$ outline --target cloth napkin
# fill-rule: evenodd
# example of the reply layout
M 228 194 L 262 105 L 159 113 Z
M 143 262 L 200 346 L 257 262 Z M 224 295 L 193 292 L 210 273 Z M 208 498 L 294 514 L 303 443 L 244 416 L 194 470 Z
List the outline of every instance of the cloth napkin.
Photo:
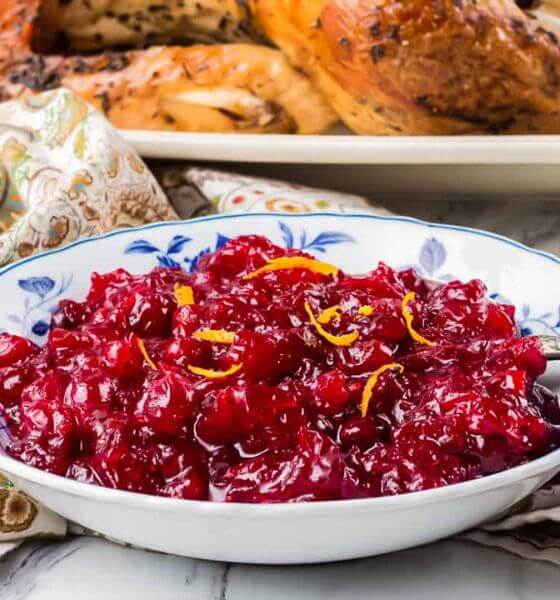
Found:
M 56 91 L 22 101 L 0 105 L 0 265 L 85 237 L 99 234 L 115 228 L 177 218 L 176 214 L 157 182 L 144 163 L 99 113 L 68 91 Z
M 389 214 L 386 210 L 361 197 L 302 187 L 283 182 L 248 177 L 205 169 L 185 167 L 158 168 L 156 174 L 160 184 L 133 150 L 121 139 L 104 118 L 67 91 L 58 91 L 19 103 L 0 104 L 0 265 L 74 240 L 120 227 L 137 225 L 150 222 L 225 212 L 256 212 L 295 213 L 315 211 L 346 212 L 357 210 L 369 210 L 378 214 Z M 503 549 L 527 558 L 552 562 L 560 565 L 560 477 L 513 508 L 500 520 L 461 535 L 460 538 Z M 9 480 L 0 475 L 0 557 L 31 537 L 60 538 L 69 535 L 99 535 L 74 523 L 70 523 L 15 488 Z

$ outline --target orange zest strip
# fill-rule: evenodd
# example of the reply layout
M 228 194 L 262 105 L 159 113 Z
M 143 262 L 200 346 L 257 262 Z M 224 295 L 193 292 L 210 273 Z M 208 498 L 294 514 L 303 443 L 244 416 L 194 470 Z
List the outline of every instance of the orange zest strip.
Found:
M 194 304 L 194 292 L 192 287 L 184 285 L 175 284 L 174 289 L 174 293 L 176 301 L 179 307 L 189 306 Z
M 149 355 L 145 346 L 144 341 L 140 338 L 136 336 L 136 343 L 147 365 L 154 370 L 158 370 L 156 365 Z
M 317 321 L 321 324 L 328 324 L 332 320 L 337 318 L 344 310 L 338 305 L 325 309 L 317 318 Z
M 369 305 L 363 305 L 358 311 L 358 312 L 361 316 L 365 316 L 367 317 L 372 315 L 374 311 L 373 307 Z
M 413 340 L 417 342 L 431 347 L 435 345 L 433 342 L 427 339 L 417 332 L 413 327 L 413 316 L 408 306 L 409 303 L 414 300 L 416 296 L 415 292 L 409 292 L 404 298 L 402 302 L 402 313 L 409 333 Z
M 304 269 L 327 276 L 336 276 L 340 270 L 337 267 L 331 264 L 300 256 L 293 257 L 282 257 L 270 260 L 266 265 L 250 273 L 246 274 L 243 278 L 245 280 L 253 279 L 263 273 L 277 270 L 296 269 Z
M 338 336 L 331 334 L 324 329 L 314 315 L 307 301 L 304 306 L 306 312 L 317 331 L 320 335 L 335 346 L 349 346 L 355 342 L 359 338 L 359 333 L 357 330 L 350 333 Z
M 233 366 L 231 368 L 225 371 L 218 371 L 211 369 L 207 369 L 196 367 L 197 366 L 188 365 L 188 370 L 197 375 L 211 379 L 215 379 L 224 378 L 234 374 L 238 372 L 242 367 L 241 363 Z
M 389 363 L 374 371 L 367 381 L 362 393 L 361 408 L 361 413 L 362 417 L 366 416 L 368 412 L 369 406 L 373 393 L 373 391 L 377 383 L 380 376 L 385 372 L 391 370 L 398 370 L 401 375 L 404 371 L 404 367 L 398 363 Z
M 206 341 L 221 344 L 233 344 L 235 340 L 236 334 L 225 330 L 215 330 L 207 329 L 195 332 L 193 335 L 194 338 L 201 341 Z

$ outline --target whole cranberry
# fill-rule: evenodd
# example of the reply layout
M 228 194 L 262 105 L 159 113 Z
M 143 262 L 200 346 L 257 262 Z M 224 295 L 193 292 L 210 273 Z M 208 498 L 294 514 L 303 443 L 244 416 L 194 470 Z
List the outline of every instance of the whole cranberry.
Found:
M 204 465 L 205 456 L 201 448 L 190 441 L 179 439 L 169 443 L 160 443 L 147 449 L 147 453 L 156 475 L 164 481 L 158 488 L 158 493 L 167 496 L 177 498 L 203 500 L 208 498 L 208 479 Z
M 366 291 L 372 298 L 401 298 L 405 295 L 405 290 L 401 281 L 396 272 L 390 267 L 384 263 L 380 262 L 377 268 L 366 276 L 346 276 L 341 282 L 341 287 L 352 289 Z
M 294 373 L 299 368 L 305 352 L 303 340 L 296 335 L 289 332 L 279 331 L 256 332 L 244 331 L 238 335 L 230 355 L 234 364 L 243 364 L 243 370 L 246 376 L 254 380 L 262 381 L 271 380 L 277 380 Z
M 72 329 L 83 323 L 89 315 L 89 309 L 87 303 L 81 303 L 70 300 L 62 300 L 59 304 L 58 310 L 52 315 L 51 322 L 52 327 L 57 328 Z
M 124 380 L 133 378 L 142 372 L 143 358 L 140 353 L 137 345 L 131 341 L 123 340 L 118 340 L 106 344 L 103 348 L 101 354 L 101 363 L 112 375 Z
M 94 273 L 91 278 L 91 284 L 86 303 L 89 306 L 99 306 L 103 301 L 121 290 L 126 290 L 134 282 L 134 277 L 124 269 L 118 269 L 112 272 L 104 274 Z
M 95 410 L 89 416 L 87 422 L 86 453 L 94 455 L 102 455 L 116 464 L 124 453 L 130 447 L 131 439 L 131 430 L 127 415 L 119 412 L 108 410 Z
M 359 341 L 348 347 L 337 348 L 337 365 L 340 370 L 348 375 L 358 375 L 364 373 L 370 373 L 385 364 L 393 362 L 393 354 L 390 346 L 382 341 L 373 339 L 362 342 Z
M 80 480 L 91 477 L 97 483 L 108 487 L 138 491 L 144 490 L 144 486 L 148 487 L 148 475 L 145 466 L 131 454 L 131 431 L 127 415 L 108 411 L 96 411 L 91 414 L 83 428 L 88 430 L 84 440 L 85 456 L 72 471 L 71 476 Z
M 514 318 L 509 312 L 506 307 L 502 307 L 501 305 L 490 303 L 487 308 L 486 320 L 484 324 L 484 328 L 486 332 L 487 337 L 492 338 L 508 338 L 516 334 L 516 324 Z
M 355 446 L 363 450 L 370 448 L 378 441 L 387 441 L 390 433 L 390 425 L 387 420 L 377 416 L 373 416 L 362 417 L 358 416 L 346 420 L 340 428 L 339 433 L 339 438 L 342 445 L 348 449 Z
M 60 475 L 65 474 L 72 459 L 72 455 L 65 452 L 66 444 L 60 444 L 58 438 L 53 439 L 54 443 L 50 446 L 47 439 L 31 436 L 12 440 L 6 449 L 12 455 L 28 465 L 50 472 Z
M 428 292 L 429 288 L 427 282 L 418 275 L 417 271 L 413 268 L 409 268 L 403 270 L 398 273 L 399 278 L 407 290 L 412 291 L 421 296 L 423 296 Z
M 65 472 L 68 463 L 79 447 L 79 438 L 73 413 L 69 407 L 64 406 L 61 400 L 63 388 L 60 381 L 53 375 L 48 375 L 40 381 L 27 387 L 23 392 L 20 406 L 22 418 L 21 423 L 21 432 L 24 442 L 21 450 L 26 452 L 32 464 L 38 466 L 44 462 L 49 470 L 56 472 Z
M 148 426 L 156 432 L 165 435 L 176 435 L 182 430 L 188 420 L 192 418 L 194 411 L 194 402 L 190 382 L 184 377 L 170 370 L 155 379 L 147 382 L 144 392 L 139 400 L 134 413 L 134 418 L 137 425 L 142 426 Z
M 339 449 L 333 441 L 323 434 L 310 430 L 302 429 L 298 437 L 297 445 L 290 450 L 284 450 L 277 453 L 269 453 L 261 457 L 245 460 L 224 470 L 212 483 L 212 495 L 230 502 L 276 502 L 332 499 L 340 497 L 341 489 L 345 475 L 345 468 Z
M 315 382 L 314 393 L 312 400 L 312 404 L 317 411 L 322 414 L 328 416 L 333 416 L 343 411 L 349 402 L 350 398 L 350 393 L 348 387 L 348 382 L 346 377 L 340 370 L 336 369 L 320 374 Z
M 18 336 L 5 333 L 0 333 L 0 368 L 11 366 L 18 362 L 23 360 L 37 353 L 38 349 L 32 342 L 24 338 Z
M 162 296 L 155 291 L 148 288 L 140 288 L 131 293 L 125 303 L 125 311 L 128 327 L 135 333 L 141 337 L 163 337 L 169 334 L 171 323 L 172 309 L 169 302 L 166 302 Z
M 0 368 L 0 406 L 9 407 L 18 403 L 24 388 L 27 384 L 29 380 L 29 369 L 21 366 L 9 367 Z
M 250 410 L 247 389 L 243 387 L 239 388 L 229 387 L 217 391 L 207 398 L 201 407 L 195 428 L 197 436 L 206 444 L 215 445 L 220 445 L 239 442 L 252 432 L 254 426 L 253 417 Z
M 20 407 L 22 418 L 22 428 L 24 433 L 48 431 L 51 424 L 50 419 L 52 412 L 62 405 L 62 400 L 64 392 L 64 385 L 60 378 L 54 373 L 49 373 L 26 387 L 23 391 L 20 402 Z
M 251 272 L 263 266 L 271 259 L 279 256 L 283 253 L 281 249 L 273 244 L 263 236 L 247 235 L 229 241 L 216 252 L 205 255 L 197 264 L 197 271 L 208 271 L 212 273 L 217 273 L 223 278 L 232 278 L 244 272 Z
M 54 328 L 50 331 L 47 344 L 47 348 L 55 360 L 61 357 L 75 354 L 79 350 L 87 348 L 89 345 L 87 337 L 83 332 L 78 331 L 74 331 L 58 328 Z
M 211 354 L 209 346 L 203 342 L 193 338 L 185 337 L 171 338 L 163 348 L 163 360 L 167 365 L 177 366 L 185 369 L 190 365 L 202 366 L 207 364 L 211 359 Z
M 118 385 L 116 380 L 101 373 L 92 373 L 87 376 L 81 375 L 72 377 L 65 391 L 64 398 L 64 403 L 71 408 L 79 425 L 83 425 L 92 412 L 101 409 L 109 409 L 116 400 L 118 393 Z

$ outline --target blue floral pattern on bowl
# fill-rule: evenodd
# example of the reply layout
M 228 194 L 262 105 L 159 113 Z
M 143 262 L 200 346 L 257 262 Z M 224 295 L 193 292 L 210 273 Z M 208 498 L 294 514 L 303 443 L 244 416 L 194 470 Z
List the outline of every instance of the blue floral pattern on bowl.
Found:
M 38 343 L 43 342 L 49 330 L 51 314 L 57 310 L 60 301 L 71 286 L 74 276 L 70 273 L 56 277 L 49 274 L 18 279 L 18 287 L 25 294 L 21 313 L 7 315 L 7 321 L 13 325 L 9 329 L 30 337 Z M 216 231 L 213 241 L 201 243 L 193 236 L 174 234 L 162 243 L 156 243 L 144 237 L 132 240 L 120 251 L 127 255 L 140 255 L 151 256 L 155 259 L 153 263 L 145 265 L 146 269 L 156 266 L 171 268 L 181 268 L 192 272 L 201 258 L 207 254 L 220 248 L 233 236 Z M 291 226 L 283 220 L 276 221 L 276 236 L 268 234 L 272 239 L 288 248 L 293 248 L 316 254 L 326 255 L 333 248 L 348 244 L 358 244 L 356 238 L 347 232 L 327 229 L 313 233 L 306 227 Z M 434 236 L 424 238 L 418 249 L 416 259 L 401 266 L 414 268 L 421 276 L 447 282 L 456 278 L 448 267 L 449 252 L 444 241 Z M 538 311 L 526 303 L 518 307 L 518 325 L 522 335 L 546 333 L 560 335 L 560 310 Z M 498 292 L 494 292 L 489 295 L 497 302 L 510 303 L 507 297 Z
M 279 222 L 278 226 L 281 232 L 285 247 L 297 249 L 308 252 L 316 252 L 325 253 L 330 245 L 331 246 L 346 243 L 355 243 L 355 239 L 351 235 L 338 231 L 325 231 L 311 237 L 309 237 L 305 229 L 302 229 L 298 237 L 286 223 Z
M 165 249 L 161 249 L 145 239 L 139 239 L 134 241 L 127 245 L 124 252 L 126 254 L 155 254 L 158 266 L 169 268 L 181 268 L 181 264 L 175 258 L 182 252 L 184 248 L 192 239 L 182 235 L 176 235 L 171 238 Z
M 447 252 L 443 243 L 435 238 L 432 237 L 425 240 L 420 249 L 418 258 L 418 262 L 408 265 L 404 265 L 403 268 L 410 267 L 414 268 L 418 274 L 425 278 L 436 279 L 442 281 L 448 281 L 456 279 L 452 274 L 442 271 L 447 259 Z
M 409 266 L 413 268 L 423 277 L 436 279 L 440 281 L 450 281 L 458 278 L 450 273 L 445 272 L 444 268 L 447 258 L 447 252 L 443 243 L 434 237 L 425 240 L 419 252 L 418 262 Z M 516 311 L 518 330 L 523 337 L 534 334 L 544 334 L 557 335 L 560 330 L 560 306 L 555 316 L 552 312 L 546 312 L 542 314 L 531 314 L 531 308 L 528 304 L 524 304 L 521 309 Z M 490 298 L 496 302 L 506 304 L 513 304 L 510 300 L 497 292 L 489 294 Z
M 185 246 L 193 240 L 184 236 L 174 236 L 170 241 L 165 250 L 158 247 L 144 239 L 138 239 L 129 244 L 124 250 L 124 254 L 155 254 L 158 266 L 173 268 L 186 268 L 189 272 L 193 271 L 201 258 L 207 254 L 218 250 L 230 240 L 228 236 L 218 233 L 213 244 L 205 247 L 194 255 L 188 255 L 178 260 L 176 256 L 183 252 Z M 279 222 L 278 225 L 285 247 L 298 249 L 308 252 L 316 252 L 325 253 L 328 247 L 337 244 L 356 242 L 353 237 L 343 232 L 335 231 L 325 231 L 310 237 L 304 228 L 298 235 L 284 222 Z
M 50 320 L 52 313 L 58 309 L 59 301 L 71 284 L 74 277 L 70 274 L 61 278 L 57 281 L 49 276 L 31 277 L 18 280 L 18 287 L 26 293 L 23 303 L 23 311 L 21 315 L 10 314 L 7 318 L 10 322 L 18 325 L 24 334 L 39 342 L 45 337 L 50 328 Z

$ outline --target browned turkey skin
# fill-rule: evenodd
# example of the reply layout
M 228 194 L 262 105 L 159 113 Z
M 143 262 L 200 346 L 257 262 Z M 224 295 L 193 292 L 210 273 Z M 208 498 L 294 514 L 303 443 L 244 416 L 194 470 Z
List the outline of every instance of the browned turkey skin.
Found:
M 41 55 L 31 50 L 37 25 L 33 18 L 40 4 L 33 0 L 0 0 L 0 99 L 7 100 L 63 86 L 72 90 L 105 113 L 115 126 L 125 129 L 143 129 L 198 132 L 283 133 L 317 134 L 325 131 L 337 120 L 337 116 L 305 74 L 293 68 L 280 51 L 269 47 L 236 43 L 187 46 L 154 46 L 146 49 L 103 53 L 95 55 Z M 191 16 L 201 28 L 201 15 L 217 17 L 220 6 L 231 23 L 237 3 L 224 0 L 207 0 L 196 3 L 199 8 Z M 108 2 L 87 2 L 92 9 Z M 84 0 L 73 0 L 63 6 L 77 5 Z M 239 18 L 246 10 L 239 4 Z M 82 15 L 85 25 L 90 13 Z M 225 28 L 220 26 L 219 35 L 224 34 Z M 192 8 L 193 2 L 184 5 Z
M 33 43 L 34 50 L 44 53 L 68 53 L 102 51 L 111 48 L 128 48 L 162 44 L 170 45 L 197 42 L 242 42 L 255 41 L 262 37 L 255 28 L 245 1 L 234 0 L 43 0 L 37 14 Z
M 556 35 L 523 13 L 512 0 L 301 0 L 254 0 L 252 6 L 257 22 L 294 63 L 307 71 L 349 127 L 361 134 L 448 134 L 490 132 L 560 133 L 560 51 Z
M 511 0 L 210 0 L 198 2 L 158 0 L 156 15 L 132 26 L 124 6 L 152 6 L 145 0 L 66 0 L 57 7 L 58 0 L 44 0 L 33 38 L 42 41 L 41 30 L 51 31 L 67 50 L 90 50 L 109 45 L 148 44 L 156 29 L 161 41 L 173 40 L 178 31 L 190 31 L 217 39 L 258 38 L 262 30 L 300 72 L 305 72 L 347 125 L 358 134 L 397 135 L 484 133 L 560 133 L 560 47 L 545 14 L 539 8 L 538 19 L 531 18 Z M 32 55 L 21 61 L 23 39 L 31 34 L 28 15 L 25 26 L 20 28 L 9 55 L 20 57 L 17 66 L 4 73 L 27 89 L 59 86 L 70 68 L 87 87 L 90 69 L 116 70 L 122 60 L 135 65 L 139 74 L 142 69 L 141 54 L 122 53 L 106 56 L 102 63 L 88 59 L 47 57 Z M 29 16 L 37 13 L 39 3 L 35 0 L 15 0 Z M 323 128 L 313 127 L 313 131 L 325 130 L 334 118 L 323 105 Z M 14 2 L 4 0 L 4 13 L 15 15 Z M 303 93 L 315 94 L 313 105 L 322 105 L 310 84 Z M 3 85 L 3 98 L 13 95 L 12 86 Z M 548 0 L 555 12 L 558 0 Z M 125 18 L 127 28 L 115 27 Z M 165 27 L 158 19 L 165 13 Z

